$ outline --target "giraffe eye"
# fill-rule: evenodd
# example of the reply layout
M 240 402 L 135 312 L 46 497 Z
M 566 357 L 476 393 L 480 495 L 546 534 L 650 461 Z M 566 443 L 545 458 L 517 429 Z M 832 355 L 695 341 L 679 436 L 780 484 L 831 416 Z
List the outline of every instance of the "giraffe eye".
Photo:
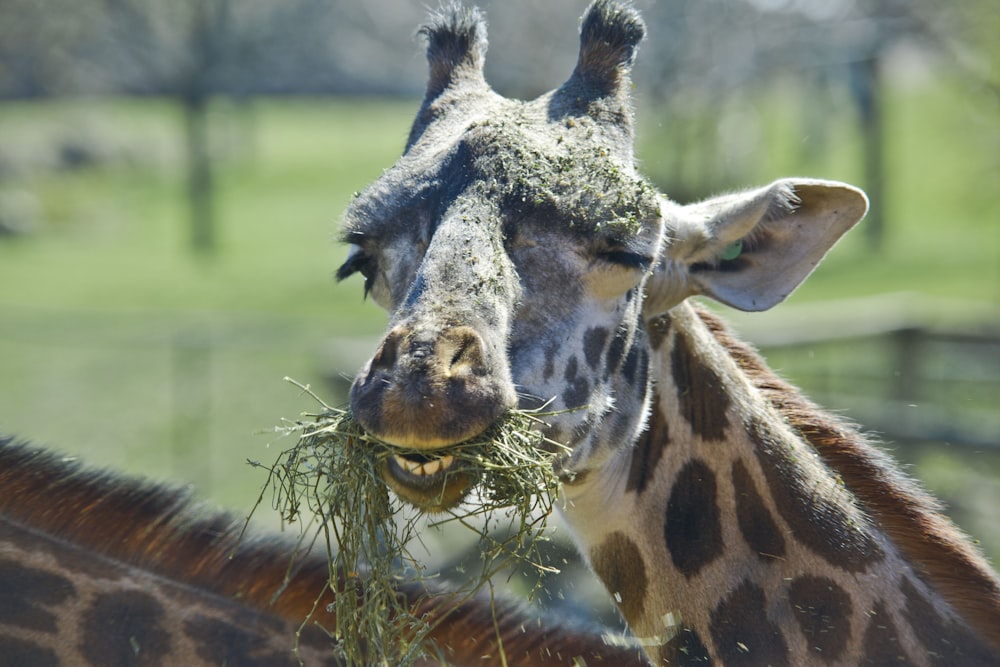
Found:
M 719 258 L 723 261 L 731 261 L 737 259 L 742 253 L 744 249 L 742 240 L 739 240 L 725 247 L 720 253 Z
M 374 279 L 377 274 L 377 263 L 376 259 L 359 248 L 355 246 L 342 266 L 337 270 L 336 275 L 337 280 L 343 280 L 355 273 L 359 273 L 365 278 L 364 287 L 364 296 L 367 297 L 373 285 Z
M 652 264 L 652 258 L 621 246 L 599 249 L 590 255 L 591 261 L 586 280 L 589 294 L 599 299 L 619 299 L 638 285 Z
M 622 250 L 610 250 L 598 253 L 598 258 L 604 262 L 640 271 L 644 271 L 648 270 L 652 263 L 652 258 L 642 254 L 634 252 Z

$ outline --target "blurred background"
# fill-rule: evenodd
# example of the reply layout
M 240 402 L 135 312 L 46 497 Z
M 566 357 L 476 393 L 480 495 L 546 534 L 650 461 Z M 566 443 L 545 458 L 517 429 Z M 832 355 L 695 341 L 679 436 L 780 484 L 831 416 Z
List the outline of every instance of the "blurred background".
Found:
M 331 277 L 345 250 L 333 241 L 346 202 L 399 156 L 426 77 L 422 45 L 414 35 L 427 3 L 389 0 L 0 0 L 0 429 L 118 469 L 194 485 L 198 495 L 245 515 L 264 481 L 246 459 L 270 463 L 290 444 L 273 427 L 320 407 L 283 377 L 310 385 L 328 404 L 341 405 L 348 379 L 367 358 L 386 320 L 355 280 L 338 286 Z M 728 316 L 745 336 L 763 347 L 773 366 L 822 404 L 862 423 L 943 500 L 958 523 L 976 536 L 995 563 L 1000 559 L 1000 45 L 1000 4 L 992 0 L 945 3 L 923 0 L 637 0 L 649 27 L 635 72 L 639 156 L 645 173 L 678 202 L 794 174 L 848 181 L 868 190 L 873 211 L 788 302 L 768 314 Z M 582 0 L 479 0 L 491 20 L 487 79 L 506 96 L 530 98 L 560 84 L 574 68 Z

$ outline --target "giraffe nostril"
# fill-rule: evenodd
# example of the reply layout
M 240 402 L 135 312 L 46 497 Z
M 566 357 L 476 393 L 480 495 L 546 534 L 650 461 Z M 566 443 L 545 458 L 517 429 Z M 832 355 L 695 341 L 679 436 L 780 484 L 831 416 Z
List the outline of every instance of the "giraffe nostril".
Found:
M 450 362 L 450 366 L 455 366 L 460 363 L 467 353 L 474 342 L 471 338 L 464 338 L 461 342 L 454 353 Z
M 371 368 L 376 369 L 387 370 L 391 369 L 396 365 L 398 353 L 398 336 L 391 334 L 386 336 L 373 357 L 371 363 Z
M 409 355 L 414 359 L 419 360 L 427 358 L 431 356 L 434 350 L 434 343 L 430 341 L 412 341 L 409 347 Z
M 447 339 L 447 348 L 450 353 L 450 358 L 448 362 L 448 370 L 452 373 L 469 367 L 474 372 L 484 367 L 483 345 L 480 337 L 471 327 L 459 327 L 449 332 Z

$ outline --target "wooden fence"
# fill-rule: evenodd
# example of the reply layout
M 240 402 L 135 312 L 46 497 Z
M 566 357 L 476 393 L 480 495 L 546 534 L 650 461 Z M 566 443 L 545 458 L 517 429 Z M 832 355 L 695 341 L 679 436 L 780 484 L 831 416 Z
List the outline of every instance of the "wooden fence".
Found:
M 891 441 L 940 442 L 962 447 L 1000 449 L 1000 313 L 981 305 L 952 302 L 927 303 L 913 295 L 888 295 L 875 298 L 777 309 L 774 314 L 740 315 L 734 318 L 738 331 L 761 348 L 771 365 L 802 387 L 809 396 L 829 409 L 841 412 Z

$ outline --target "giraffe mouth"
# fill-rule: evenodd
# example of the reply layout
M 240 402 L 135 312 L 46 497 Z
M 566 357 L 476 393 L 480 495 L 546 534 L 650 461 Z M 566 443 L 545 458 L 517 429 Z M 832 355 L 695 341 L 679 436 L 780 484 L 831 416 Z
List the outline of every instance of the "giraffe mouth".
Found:
M 422 510 L 432 512 L 444 512 L 461 502 L 477 481 L 478 476 L 469 463 L 460 460 L 451 454 L 438 454 L 407 452 L 391 454 L 382 462 L 380 472 L 387 484 L 401 499 Z
M 418 455 L 412 454 L 406 455 L 394 454 L 391 459 L 396 466 L 407 474 L 418 478 L 429 477 L 434 477 L 445 473 L 455 465 L 455 456 L 448 454 L 441 456 Z

